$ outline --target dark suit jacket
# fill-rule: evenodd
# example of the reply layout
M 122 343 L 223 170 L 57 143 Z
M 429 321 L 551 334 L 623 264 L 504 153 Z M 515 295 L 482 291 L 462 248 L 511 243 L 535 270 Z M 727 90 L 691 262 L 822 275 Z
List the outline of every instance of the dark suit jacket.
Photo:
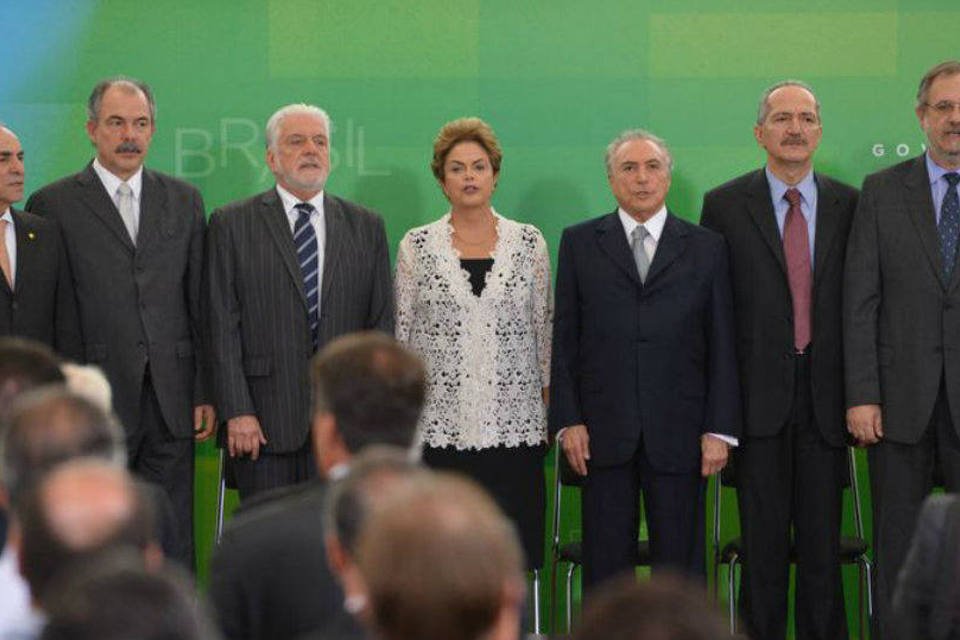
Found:
M 631 459 L 642 436 L 647 456 L 657 470 L 668 473 L 688 473 L 699 469 L 701 453 L 699 436 L 706 431 L 738 436 L 741 422 L 734 344 L 732 305 L 726 250 L 722 237 L 669 214 L 645 283 L 641 284 L 621 222 L 616 212 L 565 229 L 561 241 L 558 260 L 549 425 L 552 433 L 571 424 L 586 424 L 590 435 L 591 465 L 611 466 Z
M 32 339 L 47 344 L 67 359 L 82 360 L 82 345 L 70 267 L 63 248 L 59 227 L 55 222 L 11 208 L 17 246 L 15 284 L 12 292 L 6 278 L 0 277 L 0 335 L 14 335 Z
M 847 406 L 882 403 L 884 439 L 902 443 L 917 443 L 928 426 L 943 375 L 954 428 L 960 428 L 960 268 L 954 268 L 950 282 L 943 282 L 941 266 L 942 260 L 934 210 L 924 156 L 920 156 L 866 177 L 849 238 L 845 276 L 844 325 Z
M 894 616 L 898 632 L 896 637 L 910 640 L 960 638 L 960 620 L 956 616 L 957 603 L 960 598 L 960 496 L 951 495 L 933 495 L 927 498 L 921 510 L 908 554 L 899 575 L 893 600 Z
M 138 426 L 143 376 L 147 365 L 165 423 L 176 438 L 192 437 L 192 406 L 207 401 L 203 374 L 197 371 L 202 359 L 199 331 L 200 290 L 204 229 L 204 208 L 200 194 L 191 184 L 144 168 L 138 241 L 134 248 L 117 209 L 91 165 L 79 173 L 45 186 L 30 197 L 27 209 L 59 222 L 75 284 L 86 362 L 102 367 L 112 386 L 115 410 L 126 429 Z
M 746 435 L 754 437 L 772 436 L 780 431 L 789 418 L 795 385 L 793 310 L 781 237 L 778 229 L 765 171 L 761 169 L 741 176 L 706 193 L 700 224 L 722 234 L 728 243 L 736 322 L 737 346 Z M 818 197 L 813 266 L 811 377 L 814 419 L 825 441 L 835 446 L 843 446 L 847 440 L 843 386 L 842 325 L 842 281 L 847 238 L 857 200 L 857 190 L 816 173 Z
M 297 450 L 305 443 L 308 432 L 310 403 L 309 360 L 313 353 L 302 277 L 288 220 L 275 188 L 251 198 L 231 204 L 212 213 L 209 229 L 205 291 L 216 397 L 220 416 L 225 420 L 243 414 L 256 414 L 267 439 L 266 452 L 279 453 Z M 324 195 L 325 238 L 323 280 L 321 285 L 319 333 L 320 348 L 336 336 L 368 328 L 393 332 L 393 302 L 388 249 L 383 221 L 377 214 L 334 196 Z
M 224 634 L 229 639 L 257 640 L 282 640 L 320 629 L 342 611 L 343 599 L 342 590 L 327 566 L 322 525 L 326 484 L 321 480 L 301 485 L 283 498 L 260 505 L 231 520 L 225 529 L 219 547 L 215 550 L 211 565 L 209 595 Z

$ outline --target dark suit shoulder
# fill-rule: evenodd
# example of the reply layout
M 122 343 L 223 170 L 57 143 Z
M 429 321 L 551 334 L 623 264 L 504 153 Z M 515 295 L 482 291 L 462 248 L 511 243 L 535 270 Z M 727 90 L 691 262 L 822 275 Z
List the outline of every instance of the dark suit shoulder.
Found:
M 352 215 L 363 216 L 361 217 L 382 221 L 381 216 L 373 210 L 357 203 L 325 192 L 325 197 L 337 204 L 343 209 Z
M 180 178 L 175 177 L 171 175 L 154 170 L 144 168 L 144 180 L 153 180 L 163 188 L 169 190 L 179 190 L 195 192 L 199 195 L 199 190 L 192 184 Z
M 921 155 L 880 170 L 866 176 L 863 185 L 865 189 L 869 185 L 885 184 L 895 181 L 901 181 L 909 174 L 919 168 L 925 169 L 925 156 Z
M 11 209 L 16 224 L 22 224 L 27 228 L 33 230 L 39 230 L 56 229 L 58 226 L 54 220 L 40 216 L 31 212 L 15 209 Z
M 233 201 L 219 207 L 212 212 L 210 220 L 211 224 L 228 219 L 233 216 L 248 216 L 253 214 L 262 206 L 274 203 L 279 203 L 279 197 L 274 189 L 269 190 L 243 199 Z
M 582 237 L 593 233 L 599 228 L 618 221 L 616 219 L 616 212 L 613 212 L 576 223 L 565 228 L 562 235 L 573 237 Z
M 756 180 L 760 177 L 758 174 L 762 173 L 762 169 L 755 169 L 731 179 L 707 191 L 704 197 L 705 200 L 709 199 L 726 197 L 741 194 Z

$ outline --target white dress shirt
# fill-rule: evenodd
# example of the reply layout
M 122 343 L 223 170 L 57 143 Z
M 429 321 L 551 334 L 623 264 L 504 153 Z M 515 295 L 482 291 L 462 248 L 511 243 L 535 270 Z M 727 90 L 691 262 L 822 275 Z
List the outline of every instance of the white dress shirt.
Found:
M 5 244 L 10 264 L 11 274 L 11 279 L 16 283 L 16 261 L 17 251 L 15 231 L 15 224 L 9 206 L 0 218 L 7 221 L 3 240 Z

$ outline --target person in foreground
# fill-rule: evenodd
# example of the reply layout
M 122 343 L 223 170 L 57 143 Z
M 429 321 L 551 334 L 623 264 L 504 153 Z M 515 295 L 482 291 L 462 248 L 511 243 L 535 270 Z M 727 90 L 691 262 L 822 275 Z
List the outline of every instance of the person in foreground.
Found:
M 240 640 L 286 640 L 321 628 L 342 611 L 344 597 L 341 589 L 328 567 L 324 544 L 323 513 L 329 482 L 346 474 L 353 456 L 369 445 L 382 444 L 410 449 L 425 395 L 425 371 L 417 357 L 384 334 L 369 332 L 344 336 L 332 341 L 312 362 L 314 409 L 311 438 L 319 479 L 286 489 L 283 495 L 254 507 L 229 522 L 211 563 L 209 594 L 225 637 Z
M 671 183 L 672 159 L 664 142 L 649 132 L 633 129 L 620 134 L 606 149 L 607 180 L 619 207 L 611 213 L 570 227 L 563 232 L 558 259 L 549 423 L 574 471 L 585 477 L 582 491 L 583 577 L 586 589 L 635 566 L 641 486 L 647 520 L 653 564 L 705 578 L 704 478 L 723 469 L 741 427 L 732 302 L 726 246 L 721 236 L 669 214 L 665 202 Z
M 459 471 L 475 479 L 490 492 L 519 529 L 524 545 L 528 570 L 543 566 L 545 491 L 543 466 L 546 444 L 545 399 L 548 387 L 550 352 L 550 264 L 545 241 L 536 227 L 506 219 L 494 211 L 491 201 L 500 173 L 502 150 L 490 126 L 478 118 L 462 118 L 445 124 L 436 137 L 431 168 L 451 206 L 449 212 L 433 223 L 408 231 L 399 245 L 395 283 L 398 339 L 424 358 L 428 374 L 428 394 L 419 430 L 426 466 Z

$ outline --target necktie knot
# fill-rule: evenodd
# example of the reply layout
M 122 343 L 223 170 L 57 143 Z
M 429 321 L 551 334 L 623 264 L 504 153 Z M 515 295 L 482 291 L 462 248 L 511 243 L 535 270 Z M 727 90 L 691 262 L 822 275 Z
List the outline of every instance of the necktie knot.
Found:
M 300 202 L 295 205 L 298 215 L 301 219 L 308 218 L 315 211 L 315 207 L 311 204 L 307 202 Z
M 634 228 L 631 234 L 633 240 L 638 242 L 642 242 L 650 235 L 646 228 L 641 224 Z
M 788 188 L 784 194 L 784 198 L 788 201 L 791 206 L 799 206 L 801 203 L 801 195 L 798 189 L 794 188 Z
M 943 177 L 948 183 L 950 188 L 956 187 L 960 181 L 960 174 L 956 173 L 946 173 Z
M 132 197 L 133 193 L 131 186 L 126 182 L 121 182 L 117 189 L 117 195 L 124 197 Z

